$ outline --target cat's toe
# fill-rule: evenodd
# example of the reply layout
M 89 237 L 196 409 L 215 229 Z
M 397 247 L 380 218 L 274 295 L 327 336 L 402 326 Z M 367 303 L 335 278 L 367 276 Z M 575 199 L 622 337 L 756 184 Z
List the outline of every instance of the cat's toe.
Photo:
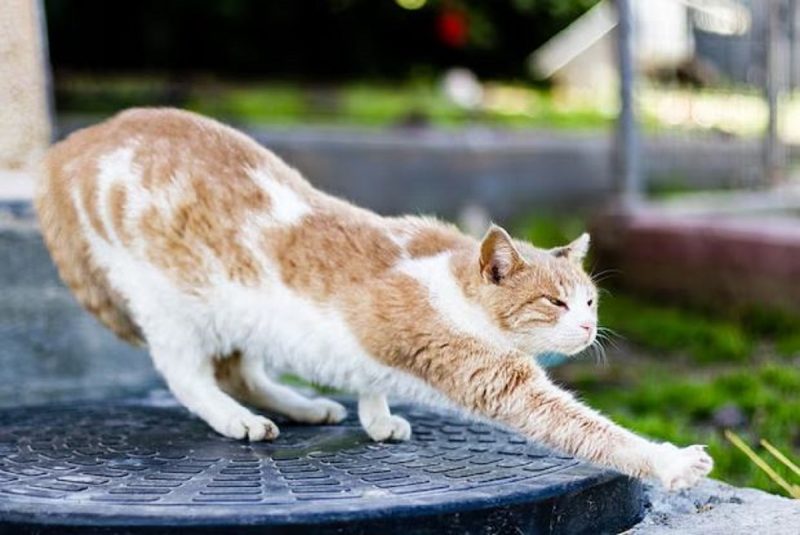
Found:
M 314 424 L 334 424 L 339 423 L 345 419 L 347 415 L 345 407 L 335 401 L 324 398 L 313 399 L 311 408 L 303 413 L 297 420 L 305 423 Z
M 374 441 L 381 442 L 406 441 L 411 438 L 411 427 L 408 421 L 398 416 L 390 415 L 389 417 L 377 419 L 365 428 L 366 432 Z
M 278 427 L 270 420 L 262 416 L 250 414 L 232 418 L 228 423 L 225 434 L 226 436 L 240 440 L 246 439 L 250 441 L 255 441 L 272 440 L 278 437 L 279 433 Z
M 680 449 L 675 448 L 667 458 L 658 476 L 664 486 L 669 490 L 673 491 L 694 486 L 713 469 L 713 461 L 702 446 L 695 445 Z

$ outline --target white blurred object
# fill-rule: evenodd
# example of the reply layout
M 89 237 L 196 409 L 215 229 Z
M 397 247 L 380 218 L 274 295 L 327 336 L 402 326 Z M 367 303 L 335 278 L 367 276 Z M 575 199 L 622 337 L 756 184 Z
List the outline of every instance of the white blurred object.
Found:
M 472 203 L 463 207 L 460 211 L 458 217 L 458 226 L 466 233 L 478 239 L 482 238 L 488 229 L 491 223 L 488 211 L 480 205 Z
M 442 90 L 448 99 L 458 106 L 467 109 L 476 109 L 481 103 L 483 99 L 483 88 L 477 76 L 471 71 L 465 68 L 451 68 L 445 72 L 442 81 Z
M 705 32 L 729 36 L 744 35 L 750 31 L 752 24 L 752 15 L 746 6 L 729 0 L 683 0 L 684 3 L 693 8 L 692 19 L 695 26 Z
M 528 62 L 531 73 L 540 78 L 553 79 L 556 84 L 569 88 L 585 89 L 591 91 L 606 87 L 613 89 L 616 85 L 618 77 L 615 45 L 617 21 L 616 10 L 611 0 L 602 0 L 537 50 L 529 58 Z M 716 12 L 708 7 L 710 0 L 632 0 L 635 31 L 637 69 L 645 70 L 675 67 L 691 59 L 695 53 L 695 44 L 690 22 L 690 10 L 702 4 L 708 17 L 715 17 L 722 13 L 720 6 L 728 6 L 728 11 L 739 13 L 740 6 L 733 0 L 716 0 Z

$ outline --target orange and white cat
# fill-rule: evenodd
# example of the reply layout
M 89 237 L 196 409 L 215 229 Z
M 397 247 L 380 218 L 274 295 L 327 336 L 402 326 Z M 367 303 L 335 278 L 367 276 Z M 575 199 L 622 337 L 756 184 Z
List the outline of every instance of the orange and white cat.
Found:
M 345 417 L 345 409 L 333 400 L 307 398 L 272 379 L 272 373 L 290 372 L 310 381 L 358 393 L 358 417 L 369 436 L 378 441 L 410 439 L 410 423 L 390 413 L 387 394 L 429 403 L 447 403 L 505 424 L 546 445 L 637 477 L 654 477 L 671 489 L 692 485 L 709 472 L 713 462 L 700 445 L 683 448 L 649 441 L 614 424 L 551 383 L 531 355 L 547 351 L 576 354 L 596 339 L 597 291 L 580 265 L 589 245 L 588 234 L 563 247 L 545 251 L 514 239 L 494 225 L 480 242 L 437 220 L 418 217 L 382 217 L 316 190 L 295 170 L 245 135 L 202 116 L 170 109 L 135 109 L 75 133 L 48 151 L 36 204 L 45 240 L 62 277 L 83 305 L 122 338 L 147 345 L 156 366 L 179 401 L 224 436 L 260 441 L 278 437 L 277 425 L 240 403 L 279 413 L 304 423 L 337 423 Z

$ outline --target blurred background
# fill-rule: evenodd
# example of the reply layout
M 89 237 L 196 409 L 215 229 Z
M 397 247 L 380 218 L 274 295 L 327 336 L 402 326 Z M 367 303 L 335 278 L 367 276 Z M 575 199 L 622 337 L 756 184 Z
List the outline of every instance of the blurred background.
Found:
M 146 356 L 117 342 L 76 306 L 60 284 L 39 239 L 30 204 L 37 160 L 50 142 L 130 106 L 174 106 L 197 111 L 239 126 L 302 171 L 314 185 L 384 214 L 431 212 L 480 235 L 491 218 L 543 248 L 564 243 L 589 228 L 595 246 L 588 267 L 604 290 L 600 310 L 604 346 L 571 361 L 548 356 L 554 378 L 621 423 L 649 436 L 681 443 L 707 443 L 716 461 L 714 478 L 800 497 L 800 478 L 769 452 L 772 445 L 794 460 L 800 455 L 800 133 L 800 0 L 284 0 L 143 0 L 123 3 L 94 0 L 4 0 L 0 9 L 0 364 L 0 405 L 146 391 L 159 383 Z M 737 436 L 773 467 L 769 476 L 735 443 Z

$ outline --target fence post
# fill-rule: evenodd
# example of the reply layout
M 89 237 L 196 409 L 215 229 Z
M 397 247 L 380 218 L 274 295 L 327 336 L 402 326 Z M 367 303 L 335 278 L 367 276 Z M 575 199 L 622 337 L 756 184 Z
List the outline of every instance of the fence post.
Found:
M 635 43 L 633 14 L 631 0 L 614 0 L 618 16 L 617 33 L 617 57 L 620 87 L 620 108 L 615 137 L 615 161 L 616 187 L 619 200 L 624 208 L 628 208 L 640 201 L 642 194 L 642 181 L 640 161 L 640 143 L 635 104 L 635 64 L 634 53 Z
M 783 0 L 771 0 L 764 3 L 763 7 L 766 11 L 764 18 L 766 27 L 765 36 L 766 40 L 765 79 L 764 87 L 768 110 L 768 120 L 763 149 L 763 170 L 764 178 L 769 186 L 776 186 L 785 178 L 786 158 L 786 152 L 780 137 L 779 107 L 787 85 L 787 63 L 789 56 L 787 33 L 784 29 L 784 18 L 787 6 Z

